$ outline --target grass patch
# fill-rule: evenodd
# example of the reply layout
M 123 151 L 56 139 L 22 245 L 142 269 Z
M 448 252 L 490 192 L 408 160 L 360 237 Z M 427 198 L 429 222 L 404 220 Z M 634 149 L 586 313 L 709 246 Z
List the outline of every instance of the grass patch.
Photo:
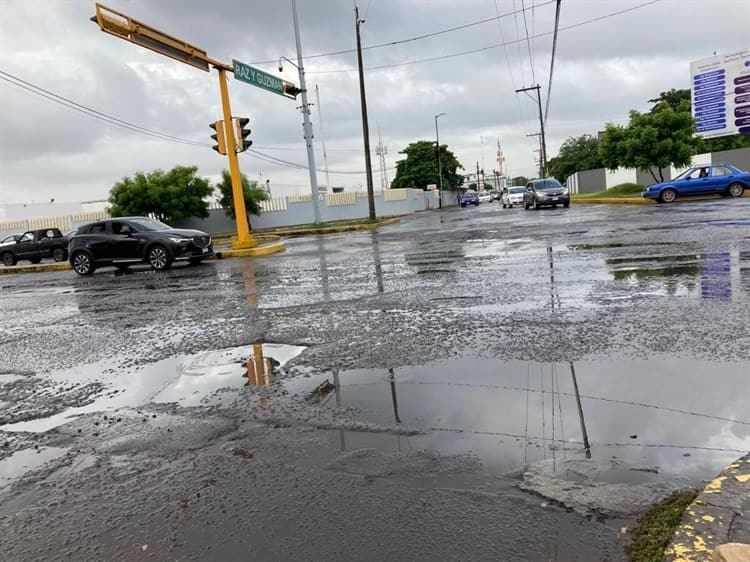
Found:
M 699 490 L 689 489 L 675 492 L 663 500 L 653 505 L 640 517 L 632 532 L 632 542 L 630 548 L 630 561 L 635 562 L 662 562 L 664 555 L 664 551 L 669 544 L 679 524 L 686 509 L 697 497 Z
M 645 186 L 634 183 L 623 183 L 595 193 L 577 194 L 571 195 L 575 199 L 580 199 L 606 197 L 629 197 L 640 196 Z

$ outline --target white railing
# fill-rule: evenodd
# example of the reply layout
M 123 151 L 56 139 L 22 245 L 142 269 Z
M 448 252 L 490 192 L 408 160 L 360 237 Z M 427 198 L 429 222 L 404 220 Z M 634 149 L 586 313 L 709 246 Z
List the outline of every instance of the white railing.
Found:
M 311 202 L 312 198 L 311 194 L 304 194 L 300 195 L 295 195 L 287 196 L 288 203 L 298 203 Z
M 407 200 L 408 196 L 408 189 L 388 189 L 383 192 L 384 201 L 398 201 Z
M 287 211 L 287 200 L 286 196 L 281 198 L 273 198 L 259 203 L 263 213 Z
M 334 206 L 355 205 L 357 201 L 357 196 L 355 192 L 344 192 L 342 193 L 334 193 L 326 194 L 325 198 L 326 204 L 330 207 Z
M 68 216 L 58 216 L 54 217 L 46 217 L 29 219 L 29 230 L 57 228 L 64 232 L 70 230 L 70 221 Z
M 0 232 L 19 232 L 40 229 L 57 228 L 64 232 L 88 222 L 104 219 L 110 216 L 106 211 L 95 211 L 93 212 L 87 212 L 47 217 L 41 217 L 22 220 L 0 222 Z
M 28 225 L 28 221 L 22 220 L 18 220 L 16 221 L 10 221 L 0 222 L 0 232 L 10 232 L 19 233 L 23 231 L 29 230 Z
M 110 214 L 105 210 L 97 211 L 79 213 L 71 214 L 69 217 L 70 222 L 79 224 L 82 223 L 91 222 L 108 218 L 110 218 Z

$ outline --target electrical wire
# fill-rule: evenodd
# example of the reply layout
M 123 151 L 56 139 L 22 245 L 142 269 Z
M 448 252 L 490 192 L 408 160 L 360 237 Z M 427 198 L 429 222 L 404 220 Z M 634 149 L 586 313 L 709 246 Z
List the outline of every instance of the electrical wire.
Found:
M 523 19 L 527 46 L 529 59 L 529 63 L 531 71 L 532 77 L 532 83 L 535 84 L 536 83 L 534 67 L 534 61 L 531 47 L 531 43 L 528 26 L 526 15 L 526 10 L 524 0 L 521 0 L 522 12 Z
M 149 136 L 159 140 L 200 147 L 209 147 L 211 144 L 183 138 L 144 127 L 121 119 L 84 105 L 27 81 L 0 69 L 0 79 L 22 89 L 27 92 L 41 97 L 84 115 L 112 125 L 120 127 L 133 132 Z M 307 165 L 299 164 L 285 160 L 251 149 L 250 151 L 258 158 L 267 162 L 297 169 L 308 169 Z M 329 171 L 329 173 L 339 175 L 351 175 L 364 174 L 366 171 Z M 387 170 L 391 171 L 397 169 L 394 167 Z
M 442 60 L 476 53 L 494 49 L 509 45 L 522 43 L 526 39 L 516 39 L 511 41 L 486 46 L 469 50 L 452 53 L 444 55 L 395 63 L 366 67 L 365 70 L 379 70 Z M 566 31 L 613 17 L 655 4 L 665 0 L 647 0 L 649 1 L 625 9 L 603 15 L 566 26 L 560 27 L 558 31 Z M 327 69 L 312 71 L 306 71 L 307 74 L 322 74 L 352 72 L 358 72 L 358 68 L 333 69 Z M 554 31 L 549 31 L 531 36 L 530 39 L 546 37 L 554 34 Z
M 550 65 L 547 93 L 544 117 L 544 121 L 546 124 L 548 115 L 550 103 L 551 89 L 553 78 L 554 65 L 558 35 L 561 3 L 561 0 L 557 0 L 556 7 L 555 22 L 552 47 Z
M 403 39 L 385 42 L 373 45 L 361 47 L 363 51 L 370 50 L 402 44 L 421 40 L 460 30 L 487 23 L 519 13 L 521 11 L 514 8 L 513 11 L 465 24 Z M 347 54 L 356 53 L 358 49 L 347 49 L 305 56 L 305 60 Z M 278 64 L 278 58 L 271 60 L 267 60 L 250 62 L 251 65 Z M 537 6 L 542 6 L 553 3 L 556 0 L 549 0 Z
M 0 70 L 0 79 L 26 91 L 78 112 L 89 117 L 138 133 L 153 137 L 162 140 L 193 146 L 209 146 L 207 143 L 186 139 L 137 125 L 99 111 L 54 93 L 24 80 L 7 72 Z

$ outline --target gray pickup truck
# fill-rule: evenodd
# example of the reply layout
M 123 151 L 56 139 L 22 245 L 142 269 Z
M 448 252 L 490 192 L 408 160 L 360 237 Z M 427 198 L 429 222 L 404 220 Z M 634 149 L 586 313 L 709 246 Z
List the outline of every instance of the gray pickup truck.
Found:
M 66 260 L 68 256 L 68 238 L 58 228 L 48 228 L 28 231 L 7 242 L 0 244 L 0 259 L 5 266 L 13 266 L 20 260 L 28 260 L 32 263 L 38 263 L 45 258 L 51 258 L 58 262 Z

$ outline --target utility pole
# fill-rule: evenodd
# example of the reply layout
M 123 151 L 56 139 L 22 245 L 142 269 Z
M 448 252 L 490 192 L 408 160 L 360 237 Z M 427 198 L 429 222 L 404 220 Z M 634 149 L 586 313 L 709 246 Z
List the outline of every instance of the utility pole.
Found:
M 318 109 L 319 124 L 320 130 L 322 148 L 323 152 L 324 164 L 325 176 L 326 174 L 327 189 L 329 193 L 333 193 L 333 189 L 330 180 L 326 147 L 325 148 L 325 143 L 323 125 L 322 111 L 320 103 L 319 93 L 319 89 L 317 83 L 315 87 L 316 98 L 316 102 Z
M 296 0 L 291 0 L 297 53 L 297 62 L 302 100 L 303 126 L 304 138 L 306 142 L 311 193 L 315 223 L 321 223 L 319 204 L 317 176 L 314 151 L 313 146 L 313 134 L 308 103 L 302 54 L 297 11 Z
M 532 133 L 525 135 L 528 137 L 539 137 L 540 139 L 540 148 L 533 151 L 536 152 L 540 152 L 539 169 L 540 178 L 544 178 L 544 171 L 542 168 L 541 155 L 542 151 L 541 140 L 541 133 Z
M 479 192 L 481 188 L 480 187 L 480 174 L 479 161 L 477 161 L 476 164 L 476 186 L 477 192 Z
M 369 137 L 369 127 L 368 123 L 363 64 L 361 43 L 360 28 L 361 24 L 366 20 L 359 19 L 359 12 L 358 7 L 355 3 L 355 13 L 357 50 L 360 88 L 361 106 L 365 159 L 367 187 L 368 195 L 369 217 L 373 221 L 376 217 L 376 213 L 374 197 L 371 161 Z
M 446 115 L 446 113 L 442 113 L 434 116 L 435 121 L 436 136 L 437 150 L 437 157 L 439 180 L 438 186 L 439 188 L 439 209 L 442 209 L 442 193 L 443 187 L 442 168 L 441 161 L 440 146 L 438 124 L 438 118 L 442 116 Z
M 545 177 L 547 165 L 545 133 L 540 91 L 541 87 L 537 84 L 536 86 L 523 88 L 515 90 L 515 93 L 524 92 L 531 97 L 527 92 L 532 90 L 536 90 L 536 99 L 538 107 L 540 127 L 541 145 L 540 168 L 540 177 Z

